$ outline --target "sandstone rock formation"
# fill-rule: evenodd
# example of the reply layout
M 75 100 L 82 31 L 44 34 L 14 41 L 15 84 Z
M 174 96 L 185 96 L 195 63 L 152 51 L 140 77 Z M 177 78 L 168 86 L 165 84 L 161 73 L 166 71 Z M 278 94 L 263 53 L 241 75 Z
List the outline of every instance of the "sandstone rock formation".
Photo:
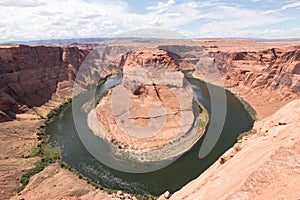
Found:
M 203 45 L 202 48 L 195 46 L 194 47 L 182 45 L 162 45 L 159 47 L 182 56 L 195 64 L 197 70 L 196 75 L 207 74 L 213 74 L 216 68 L 221 77 L 216 77 L 222 79 L 224 85 L 233 92 L 241 96 L 257 110 L 259 117 L 263 118 L 272 114 L 281 107 L 291 100 L 298 98 L 300 83 L 299 67 L 300 59 L 300 48 L 299 43 L 289 42 L 268 43 L 245 40 L 198 40 L 198 45 Z
M 299 122 L 299 99 L 298 85 L 300 77 L 297 71 L 299 60 L 299 45 L 292 45 L 284 42 L 274 43 L 258 43 L 250 41 L 214 40 L 212 41 L 199 41 L 214 59 L 214 63 L 222 74 L 225 86 L 229 86 L 230 90 L 245 99 L 255 108 L 261 121 L 257 121 L 252 131 L 229 150 L 212 166 L 196 179 L 174 194 L 170 199 L 182 199 L 299 199 L 299 191 L 296 183 L 300 181 L 299 170 Z M 163 195 L 159 199 L 165 199 Z
M 193 66 L 178 56 L 169 52 L 157 49 L 143 49 L 130 52 L 123 56 L 115 62 L 123 69 L 123 79 L 121 84 L 109 92 L 108 95 L 102 98 L 97 106 L 96 110 L 92 110 L 88 118 L 90 128 L 94 131 L 94 134 L 113 143 L 121 149 L 127 150 L 138 154 L 156 150 L 178 140 L 183 136 L 189 134 L 198 134 L 190 131 L 195 121 L 193 110 L 193 93 L 191 87 L 184 78 L 184 74 L 180 71 L 188 70 L 192 70 Z M 99 130 L 95 124 L 96 120 L 99 124 Z M 163 159 L 162 157 L 156 155 L 157 158 Z M 144 155 L 142 160 L 147 160 Z
M 36 137 L 35 133 L 38 127 L 42 124 L 42 120 L 30 120 L 18 121 L 14 120 L 16 121 L 2 122 L 0 125 L 0 161 L 1 165 L 0 176 L 0 199 L 8 199 L 16 194 L 21 184 L 20 181 L 21 175 L 28 170 L 32 169 L 34 167 L 34 163 L 37 161 L 36 158 L 26 158 L 31 152 L 36 143 Z
M 1 48 L 0 46 L 0 63 L 1 67 L 0 72 L 0 121 L 7 121 L 13 119 L 15 119 L 17 114 L 27 112 L 37 107 L 41 106 L 51 99 L 52 97 L 57 99 L 62 98 L 70 98 L 72 95 L 72 86 L 78 69 L 89 52 L 88 50 L 80 49 L 73 47 L 59 47 L 29 46 L 22 45 L 15 47 L 16 46 Z
M 194 67 L 181 57 L 178 55 L 170 51 L 166 51 L 164 50 L 144 48 L 145 49 L 140 49 L 131 51 L 122 56 L 115 61 L 114 60 L 113 64 L 123 68 L 123 72 L 126 73 L 126 70 L 130 69 L 133 67 L 149 65 L 155 66 L 156 65 L 161 65 L 168 66 L 169 69 L 179 70 L 181 71 L 188 70 L 192 70 L 195 68 Z
M 195 180 L 191 182 L 173 195 L 170 200 L 185 199 L 257 199 L 297 199 L 300 195 L 298 184 L 300 180 L 300 161 L 299 157 L 300 151 L 300 100 L 295 100 L 286 105 L 270 117 L 255 123 L 254 129 L 254 133 L 245 137 L 237 143 L 239 147 L 238 152 L 236 147 L 234 147 L 224 154 L 221 158 L 226 157 L 226 153 L 232 156 L 225 162 L 217 162 L 202 174 Z

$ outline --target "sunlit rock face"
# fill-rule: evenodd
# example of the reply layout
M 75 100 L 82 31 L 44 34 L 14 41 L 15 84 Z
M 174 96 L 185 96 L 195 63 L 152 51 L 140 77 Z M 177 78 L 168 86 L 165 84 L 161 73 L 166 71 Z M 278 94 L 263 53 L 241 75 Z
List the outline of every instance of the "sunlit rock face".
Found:
M 191 87 L 185 79 L 182 70 L 188 70 L 193 69 L 189 63 L 176 56 L 171 57 L 169 52 L 157 49 L 142 49 L 128 53 L 117 61 L 123 69 L 123 79 L 121 84 L 109 91 L 107 95 L 101 99 L 95 110 L 92 110 L 89 116 L 89 125 L 92 130 L 95 129 L 95 120 L 99 127 L 98 131 L 93 131 L 95 135 L 117 144 L 123 149 L 138 152 L 145 152 L 162 147 L 178 139 L 184 135 L 192 128 L 195 118 L 193 111 L 193 92 Z

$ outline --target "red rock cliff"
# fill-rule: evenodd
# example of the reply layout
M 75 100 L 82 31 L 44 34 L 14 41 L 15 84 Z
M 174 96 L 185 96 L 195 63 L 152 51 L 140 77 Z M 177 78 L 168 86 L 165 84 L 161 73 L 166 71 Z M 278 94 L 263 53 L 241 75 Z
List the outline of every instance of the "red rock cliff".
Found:
M 22 45 L 8 48 L 0 48 L 0 121 L 5 121 L 13 119 L 17 113 L 22 113 L 35 106 L 41 106 L 50 99 L 53 93 L 55 93 L 60 97 L 65 98 L 70 97 L 71 94 L 72 82 L 75 78 L 78 69 L 89 51 L 84 49 L 80 49 L 76 47 L 57 47 L 35 46 L 29 46 Z

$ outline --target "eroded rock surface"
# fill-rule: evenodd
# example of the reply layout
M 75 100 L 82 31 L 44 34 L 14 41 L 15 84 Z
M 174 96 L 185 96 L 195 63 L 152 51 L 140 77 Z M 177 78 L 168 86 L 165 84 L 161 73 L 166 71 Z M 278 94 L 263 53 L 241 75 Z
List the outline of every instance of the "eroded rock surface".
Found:
M 89 52 L 89 50 L 79 49 L 76 47 L 58 47 L 30 46 L 21 45 L 2 48 L 0 47 L 0 102 L 0 121 L 8 121 L 17 118 L 17 114 L 28 112 L 32 115 L 44 115 L 33 108 L 42 106 L 51 99 L 59 99 L 62 103 L 67 98 L 72 97 L 72 93 L 73 81 L 75 80 L 77 72 L 82 62 Z
M 299 135 L 300 131 L 300 100 L 296 100 L 289 103 L 270 117 L 255 123 L 253 134 L 244 137 L 231 149 L 223 155 L 220 160 L 213 165 L 196 179 L 174 194 L 170 199 L 174 200 L 181 199 L 183 200 L 206 199 L 297 199 L 300 195 L 298 184 L 300 180 L 300 160 L 299 156 L 300 152 L 300 139 Z M 225 162 L 221 162 L 222 158 L 226 158 L 228 154 L 232 155 Z M 293 115 L 287 115 L 287 113 L 293 113 Z
M 107 192 L 99 189 L 95 189 L 93 186 L 86 183 L 86 180 L 80 179 L 73 173 L 65 169 L 60 168 L 57 164 L 54 164 L 49 166 L 44 170 L 40 173 L 32 177 L 25 189 L 16 196 L 10 199 L 15 200 L 27 199 L 34 200 L 46 199 L 57 200 L 91 200 L 95 199 L 108 200 L 121 200 L 125 199 L 132 200 L 137 200 L 136 198 L 128 194 L 121 192 L 114 194 L 109 195 Z
M 258 42 L 247 40 L 229 40 L 220 39 L 216 40 L 197 40 L 198 44 L 202 45 L 202 49 L 198 46 L 172 45 L 161 45 L 160 48 L 173 52 L 187 59 L 195 65 L 196 69 L 195 76 L 202 78 L 205 74 L 208 78 L 205 80 L 217 84 L 223 82 L 223 85 L 227 87 L 233 92 L 241 96 L 254 107 L 257 112 L 259 117 L 263 118 L 271 115 L 287 103 L 299 97 L 300 75 L 299 76 L 300 49 L 299 42 Z
M 93 110 L 89 115 L 89 125 L 96 135 L 118 145 L 119 148 L 137 152 L 145 152 L 165 146 L 177 140 L 188 132 L 192 127 L 195 119 L 193 111 L 193 93 L 191 87 L 184 78 L 184 74 L 180 71 L 183 70 L 193 69 L 190 64 L 182 59 L 176 60 L 169 56 L 169 52 L 156 49 L 144 49 L 126 54 L 126 59 L 122 58 L 121 66 L 123 69 L 123 79 L 121 84 L 110 91 L 107 96 L 103 97 L 97 106 L 96 111 Z M 95 119 L 99 124 L 99 129 L 95 128 Z

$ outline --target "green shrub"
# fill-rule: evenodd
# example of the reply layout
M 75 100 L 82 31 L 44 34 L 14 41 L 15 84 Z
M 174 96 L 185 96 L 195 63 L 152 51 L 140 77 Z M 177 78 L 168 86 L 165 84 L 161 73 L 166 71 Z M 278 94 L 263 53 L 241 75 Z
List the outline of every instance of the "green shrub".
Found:
M 37 140 L 40 141 L 32 150 L 30 155 L 27 157 L 40 157 L 40 160 L 35 163 L 35 167 L 27 172 L 27 173 L 23 174 L 21 178 L 21 182 L 22 186 L 19 189 L 19 191 L 23 190 L 28 183 L 31 177 L 36 174 L 40 172 L 46 167 L 52 163 L 56 163 L 55 162 L 60 160 L 61 158 L 61 153 L 58 148 L 52 147 L 49 143 L 50 135 L 46 133 L 46 129 L 47 125 L 49 125 L 56 116 L 58 112 L 62 110 L 66 104 L 61 104 L 63 105 L 58 108 L 57 108 L 48 113 L 47 117 L 44 123 L 44 124 L 39 127 L 39 131 L 36 133 L 37 137 Z

